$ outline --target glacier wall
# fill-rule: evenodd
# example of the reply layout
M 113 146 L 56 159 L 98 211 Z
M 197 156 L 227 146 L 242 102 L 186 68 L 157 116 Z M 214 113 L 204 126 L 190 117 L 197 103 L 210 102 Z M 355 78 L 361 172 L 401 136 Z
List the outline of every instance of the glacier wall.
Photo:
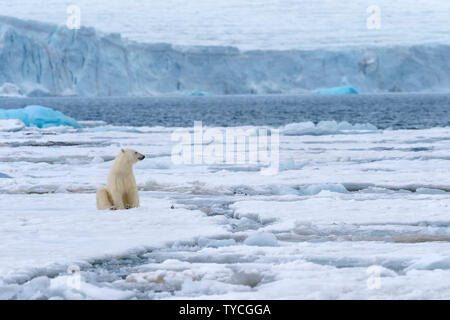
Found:
M 155 44 L 139 43 L 122 38 L 119 34 L 98 33 L 95 29 L 83 27 L 78 30 L 70 30 L 65 27 L 8 17 L 0 17 L 0 86 L 6 83 L 15 84 L 27 96 L 48 95 L 113 96 L 140 96 L 200 92 L 219 94 L 305 93 L 325 88 L 346 85 L 350 85 L 362 93 L 398 91 L 407 92 L 450 92 L 450 45 L 435 44 L 383 47 L 277 51 L 273 50 L 240 51 L 232 47 L 184 47 L 161 43 Z

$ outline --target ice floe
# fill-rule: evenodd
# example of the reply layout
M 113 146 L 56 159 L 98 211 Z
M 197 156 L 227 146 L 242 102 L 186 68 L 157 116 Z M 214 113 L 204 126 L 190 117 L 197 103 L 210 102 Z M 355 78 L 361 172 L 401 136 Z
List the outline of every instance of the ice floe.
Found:
M 329 121 L 321 121 L 316 124 L 312 122 L 291 123 L 281 128 L 281 133 L 285 135 L 327 135 L 332 134 L 349 132 L 366 131 L 374 131 L 378 129 L 375 126 L 369 123 L 363 124 L 355 124 L 353 125 L 345 121 L 339 123 L 333 120 Z
M 76 128 L 80 128 L 80 126 L 75 119 L 69 117 L 58 111 L 45 107 L 37 105 L 29 105 L 24 108 L 20 109 L 0 109 L 0 119 L 8 120 L 9 119 L 16 119 L 20 121 L 27 126 L 34 126 L 40 128 L 46 128 L 56 126 L 70 126 Z
M 450 238 L 450 183 L 442 173 L 450 170 L 448 139 L 450 128 L 436 128 L 420 130 L 371 130 L 346 123 L 323 122 L 320 126 L 332 134 L 280 135 L 280 171 L 271 177 L 262 175 L 258 164 L 215 164 L 175 165 L 170 158 L 172 143 L 170 136 L 173 128 L 128 128 L 124 130 L 91 130 L 106 124 L 94 123 L 83 128 L 59 127 L 44 128 L 26 127 L 18 131 L 3 131 L 0 135 L 0 249 L 2 256 L 0 267 L 0 296 L 6 299 L 94 299 L 241 298 L 334 299 L 449 298 L 449 285 L 441 281 L 450 275 L 448 251 Z M 95 190 L 104 184 L 114 156 L 124 146 L 136 149 L 148 157 L 134 168 L 141 199 L 141 208 L 117 212 L 98 212 L 95 208 Z M 79 286 L 71 286 L 78 279 L 68 271 L 77 267 L 80 275 Z M 381 279 L 379 289 L 371 289 L 373 274 Z M 313 132 L 317 125 L 306 125 Z M 346 134 L 335 134 L 338 127 Z

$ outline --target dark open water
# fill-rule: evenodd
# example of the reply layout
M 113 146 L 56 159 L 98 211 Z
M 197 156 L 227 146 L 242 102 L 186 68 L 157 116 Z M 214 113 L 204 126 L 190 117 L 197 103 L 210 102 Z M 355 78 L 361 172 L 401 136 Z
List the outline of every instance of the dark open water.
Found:
M 0 108 L 17 108 L 32 104 L 38 104 L 56 109 L 78 120 L 102 120 L 110 124 L 133 126 L 162 126 L 169 127 L 176 126 L 191 127 L 194 120 L 202 120 L 204 125 L 215 126 L 262 125 L 279 126 L 294 122 L 330 120 L 345 121 L 352 123 L 364 123 L 369 122 L 382 129 L 388 128 L 399 129 L 417 129 L 444 126 L 450 126 L 450 94 L 383 94 L 365 95 L 332 95 L 325 96 L 311 95 L 223 96 L 199 97 L 147 97 L 143 98 L 131 97 L 93 98 L 65 97 L 39 98 L 0 98 Z

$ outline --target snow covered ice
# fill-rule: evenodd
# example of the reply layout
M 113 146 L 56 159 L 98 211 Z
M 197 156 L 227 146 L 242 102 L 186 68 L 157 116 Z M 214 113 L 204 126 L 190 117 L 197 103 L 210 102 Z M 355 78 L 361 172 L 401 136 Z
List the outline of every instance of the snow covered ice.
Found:
M 174 165 L 169 157 L 174 143 L 170 138 L 173 128 L 155 127 L 116 127 L 97 122 L 80 122 L 84 127 L 79 129 L 65 126 L 46 128 L 26 127 L 13 131 L 0 131 L 0 299 L 94 299 L 99 298 L 122 299 L 221 298 L 228 299 L 422 299 L 450 299 L 450 223 L 449 219 L 450 183 L 445 174 L 450 168 L 449 128 L 435 128 L 420 130 L 381 130 L 372 126 L 340 123 L 287 125 L 281 128 L 280 165 L 284 167 L 275 175 L 263 176 L 259 167 L 231 165 Z M 124 211 L 98 212 L 95 206 L 95 190 L 103 185 L 112 160 L 123 145 L 146 154 L 146 160 L 135 165 L 135 174 L 140 192 L 141 208 Z M 381 281 L 377 289 L 370 285 L 374 276 Z
M 0 131 L 18 131 L 24 128 L 26 126 L 25 125 L 21 120 L 17 119 L 3 119 L 5 120 L 0 120 Z

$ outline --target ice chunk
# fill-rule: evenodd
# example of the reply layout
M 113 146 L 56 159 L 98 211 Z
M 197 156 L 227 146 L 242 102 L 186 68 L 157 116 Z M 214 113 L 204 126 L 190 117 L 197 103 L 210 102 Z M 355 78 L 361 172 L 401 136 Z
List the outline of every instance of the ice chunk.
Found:
M 35 126 L 39 128 L 44 128 L 56 126 L 70 126 L 75 128 L 79 128 L 81 127 L 76 120 L 70 117 L 65 115 L 59 111 L 53 110 L 53 109 L 37 105 L 31 105 L 21 109 L 0 109 L 0 119 L 8 120 L 9 119 L 16 119 L 20 120 L 27 126 Z
M 278 184 L 270 186 L 271 193 L 275 195 L 281 195 L 298 194 L 298 190 L 295 189 L 295 188 L 285 185 L 281 184 Z
M 320 131 L 327 132 L 337 132 L 339 127 L 337 122 L 333 120 L 331 121 L 321 121 L 317 124 L 316 128 Z
M 340 87 L 335 87 L 318 90 L 314 93 L 319 94 L 358 94 L 358 91 L 352 87 L 350 86 L 342 86 Z
M 448 193 L 444 190 L 431 188 L 421 187 L 423 188 L 417 188 L 416 193 L 421 194 L 444 194 Z
M 338 130 L 351 130 L 355 129 L 355 126 L 351 125 L 350 123 L 346 121 L 343 121 L 338 124 Z
M 379 129 L 375 126 L 369 123 L 361 124 L 358 123 L 353 126 L 354 131 L 355 130 L 376 130 Z
M 78 300 L 83 299 L 102 299 L 109 300 L 130 299 L 133 295 L 131 291 L 125 290 L 119 290 L 106 286 L 100 286 L 96 284 L 92 284 L 81 280 L 78 286 L 67 285 L 72 281 L 69 276 L 59 276 L 50 280 L 50 284 L 47 290 L 43 290 L 50 299 L 56 298 L 57 299 L 63 298 L 64 299 Z
M 12 177 L 6 174 L 0 172 L 0 178 L 12 178 Z
M 184 91 L 183 90 L 182 95 L 193 96 L 212 96 L 213 94 L 208 92 L 200 91 Z
M 4 131 L 9 132 L 19 131 L 25 127 L 25 125 L 21 120 L 15 119 L 8 119 L 6 120 L 0 120 L 0 133 L 1 131 L 6 132 Z
M 315 185 L 310 185 L 300 190 L 300 194 L 305 195 L 314 195 L 318 194 L 323 191 L 326 191 L 340 193 L 348 193 L 348 190 L 341 184 L 317 184 Z
M 416 269 L 423 270 L 430 270 L 441 269 L 446 270 L 450 269 L 450 257 L 436 254 L 432 255 L 426 255 L 422 257 L 416 261 L 406 268 L 408 270 L 412 270 Z
M 14 84 L 10 83 L 5 83 L 1 86 L 0 87 L 0 96 L 17 97 L 23 96 L 22 95 L 20 88 Z
M 308 122 L 294 123 L 287 124 L 284 128 L 281 129 L 282 133 L 288 135 L 288 134 L 292 134 L 305 133 L 305 134 L 309 133 L 313 133 L 315 130 L 315 125 L 313 122 L 309 121 Z
M 90 127 L 88 128 L 94 127 L 105 126 L 108 124 L 104 121 L 100 120 L 87 120 L 85 121 L 78 121 L 79 124 L 85 128 Z
M 24 284 L 20 291 L 17 294 L 17 298 L 20 300 L 33 300 L 46 298 L 46 294 L 45 294 L 48 289 L 50 285 L 50 279 L 45 276 L 41 276 L 33 279 Z
M 274 234 L 273 233 L 265 232 L 259 232 L 248 237 L 244 242 L 244 244 L 251 246 L 277 246 L 278 244 L 277 240 Z
M 228 239 L 220 240 L 204 238 L 200 238 L 198 241 L 198 245 L 201 247 L 214 247 L 218 248 L 219 247 L 232 246 L 236 244 L 236 241 L 233 239 Z
M 304 165 L 304 164 L 295 163 L 297 162 L 291 157 L 289 158 L 284 160 L 280 162 L 279 166 L 279 170 L 281 171 L 292 170 L 297 170 L 301 169 Z
M 195 272 L 191 270 L 187 269 L 182 271 L 160 270 L 138 273 L 132 273 L 126 277 L 125 282 L 130 283 L 135 283 L 146 284 L 147 288 L 160 291 L 169 291 L 180 290 L 182 286 L 184 281 L 188 280 L 195 281 L 199 280 L 199 278 Z

